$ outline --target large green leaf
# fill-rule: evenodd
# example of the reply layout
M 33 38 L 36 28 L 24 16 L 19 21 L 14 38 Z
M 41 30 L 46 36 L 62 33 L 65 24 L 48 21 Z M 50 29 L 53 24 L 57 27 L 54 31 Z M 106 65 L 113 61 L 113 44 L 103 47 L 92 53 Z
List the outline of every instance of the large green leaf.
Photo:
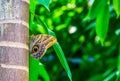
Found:
M 58 42 L 53 46 L 56 53 L 61 63 L 65 69 L 65 70 L 67 73 L 70 80 L 71 81 L 72 81 L 72 75 L 66 60 L 64 54 L 64 52 L 63 52 L 61 47 Z
M 101 9 L 98 14 L 96 20 L 96 32 L 100 39 L 103 46 L 103 42 L 106 36 L 108 31 L 109 17 L 110 13 L 109 11 L 109 7 L 106 2 L 106 5 L 102 6 Z
M 120 0 L 113 0 L 113 5 L 115 10 L 117 14 L 117 18 L 120 14 Z
M 51 2 L 51 0 L 36 0 L 41 4 L 49 11 L 50 11 L 49 6 Z

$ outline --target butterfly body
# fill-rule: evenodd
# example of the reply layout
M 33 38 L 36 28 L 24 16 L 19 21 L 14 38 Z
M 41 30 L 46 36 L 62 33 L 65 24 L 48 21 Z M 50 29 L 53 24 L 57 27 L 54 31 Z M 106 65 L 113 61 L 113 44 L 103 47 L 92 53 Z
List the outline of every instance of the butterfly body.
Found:
M 47 49 L 52 46 L 52 45 L 56 43 L 56 38 L 50 35 L 45 34 L 42 34 L 34 36 L 31 37 L 30 46 L 30 52 L 33 58 L 38 59 L 42 58 L 44 55 Z

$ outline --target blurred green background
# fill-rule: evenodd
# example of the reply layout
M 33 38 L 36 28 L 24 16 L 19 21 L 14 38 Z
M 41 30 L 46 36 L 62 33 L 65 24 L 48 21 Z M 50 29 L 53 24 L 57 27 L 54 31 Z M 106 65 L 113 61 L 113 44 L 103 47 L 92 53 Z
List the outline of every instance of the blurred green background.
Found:
M 62 49 L 64 53 L 70 69 L 72 74 L 72 80 L 75 81 L 120 81 L 119 77 L 120 65 L 120 16 L 119 18 L 120 10 L 120 0 L 96 0 L 96 4 L 94 0 L 52 0 L 51 4 L 49 6 L 50 12 L 42 5 L 37 3 L 32 11 L 41 18 L 42 21 L 46 23 L 50 30 L 52 30 L 56 35 L 57 40 L 61 46 Z M 52 48 L 48 49 L 46 55 L 38 62 L 36 64 L 40 62 L 43 64 L 41 67 L 46 71 L 41 74 L 39 74 L 39 73 L 34 76 L 36 76 L 38 80 L 36 81 L 70 81 L 55 52 L 53 48 L 51 47 Z M 30 35 L 34 34 L 34 35 L 42 33 L 45 33 L 43 26 L 34 18 L 34 22 L 30 22 L 31 29 L 30 31 Z M 105 4 L 108 8 L 108 13 L 105 7 L 104 11 L 104 15 L 103 18 L 99 19 L 101 17 L 97 15 L 100 13 L 100 9 L 105 6 L 103 5 Z M 37 71 L 41 72 L 43 69 L 37 70 L 38 66 L 32 70 L 30 68 L 31 73 L 36 70 L 37 73 Z M 31 0 L 31 6 L 33 4 L 34 0 Z M 97 24 L 97 17 L 99 21 L 99 24 Z M 94 28 L 98 25 L 98 29 Z M 99 36 L 102 34 L 103 38 Z M 104 23 L 100 29 L 102 23 Z M 107 23 L 106 21 L 108 21 L 108 25 Z M 39 3 L 40 0 L 38 0 Z M 29 63 L 32 64 L 34 63 Z M 45 79 L 48 78 L 50 79 Z

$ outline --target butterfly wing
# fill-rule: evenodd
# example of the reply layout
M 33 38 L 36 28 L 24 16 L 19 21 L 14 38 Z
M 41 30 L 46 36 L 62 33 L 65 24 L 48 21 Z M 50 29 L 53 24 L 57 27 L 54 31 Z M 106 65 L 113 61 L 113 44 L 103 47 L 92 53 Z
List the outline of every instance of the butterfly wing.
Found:
M 34 56 L 35 59 L 39 59 L 43 57 L 47 49 L 52 46 L 52 45 L 56 43 L 56 38 L 50 35 L 44 34 L 39 34 L 41 35 L 33 36 L 32 36 L 30 44 L 30 52 L 33 58 Z

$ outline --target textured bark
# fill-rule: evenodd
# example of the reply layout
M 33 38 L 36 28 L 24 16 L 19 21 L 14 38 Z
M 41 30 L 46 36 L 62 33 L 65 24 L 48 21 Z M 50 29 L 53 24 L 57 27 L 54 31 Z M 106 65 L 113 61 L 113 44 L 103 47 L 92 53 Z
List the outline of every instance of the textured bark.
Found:
M 28 81 L 28 62 L 28 36 L 29 28 L 28 30 L 29 14 L 29 0 L 0 0 L 0 81 Z

